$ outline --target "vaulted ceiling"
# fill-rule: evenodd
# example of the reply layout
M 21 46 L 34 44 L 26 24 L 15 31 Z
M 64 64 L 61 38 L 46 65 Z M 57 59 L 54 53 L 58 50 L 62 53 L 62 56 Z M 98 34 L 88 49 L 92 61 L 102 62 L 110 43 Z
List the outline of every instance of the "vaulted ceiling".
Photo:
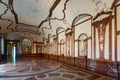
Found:
M 0 21 L 1 33 L 7 33 L 7 38 L 10 39 L 19 39 L 23 37 L 30 37 L 35 40 L 37 41 L 41 41 L 44 36 L 46 39 L 49 34 L 54 35 L 56 34 L 56 29 L 59 27 L 63 27 L 64 29 L 71 28 L 72 23 L 75 17 L 79 16 L 79 14 L 83 18 L 86 16 L 81 14 L 86 14 L 90 15 L 94 17 L 97 13 L 98 12 L 104 8 L 102 7 L 106 7 L 106 9 L 110 7 L 114 1 L 115 0 L 0 0 Z

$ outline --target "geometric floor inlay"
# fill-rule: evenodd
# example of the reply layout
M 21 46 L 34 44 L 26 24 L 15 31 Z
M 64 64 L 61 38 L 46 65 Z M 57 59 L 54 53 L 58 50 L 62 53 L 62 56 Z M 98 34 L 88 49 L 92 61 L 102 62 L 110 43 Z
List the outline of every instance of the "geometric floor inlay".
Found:
M 21 59 L 16 62 L 16 64 L 9 63 L 5 64 L 1 64 L 0 67 L 0 80 L 116 80 L 114 79 L 113 79 L 109 77 L 102 75 L 92 72 L 82 69 L 72 66 L 64 64 L 61 64 L 61 63 L 50 60 L 43 59 L 37 58 L 23 58 L 25 59 Z

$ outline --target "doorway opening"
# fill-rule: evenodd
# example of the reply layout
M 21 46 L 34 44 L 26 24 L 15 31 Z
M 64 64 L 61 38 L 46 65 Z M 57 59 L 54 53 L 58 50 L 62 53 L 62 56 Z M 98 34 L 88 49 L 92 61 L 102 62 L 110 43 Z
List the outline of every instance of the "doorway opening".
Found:
M 16 43 L 12 42 L 8 42 L 10 43 L 7 43 L 7 60 L 8 62 L 12 62 L 14 65 L 16 62 L 16 55 L 17 55 L 16 51 L 17 47 L 16 49 Z

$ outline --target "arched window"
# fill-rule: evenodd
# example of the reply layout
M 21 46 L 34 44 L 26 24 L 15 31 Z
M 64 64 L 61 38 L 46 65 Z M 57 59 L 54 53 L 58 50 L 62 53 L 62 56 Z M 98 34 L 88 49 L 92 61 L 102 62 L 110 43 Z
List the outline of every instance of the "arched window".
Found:
M 78 56 L 87 56 L 87 35 L 84 33 L 82 33 L 78 38 L 78 54 L 79 52 Z
M 28 52 L 26 53 L 31 52 L 31 41 L 28 39 L 23 39 L 22 44 L 22 52 L 24 53 Z

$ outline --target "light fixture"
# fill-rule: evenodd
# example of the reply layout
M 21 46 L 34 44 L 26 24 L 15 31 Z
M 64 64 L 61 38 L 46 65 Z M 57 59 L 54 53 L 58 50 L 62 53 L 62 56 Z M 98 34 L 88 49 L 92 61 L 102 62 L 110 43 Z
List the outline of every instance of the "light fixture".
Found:
M 10 43 L 11 44 L 13 44 L 12 40 Z

